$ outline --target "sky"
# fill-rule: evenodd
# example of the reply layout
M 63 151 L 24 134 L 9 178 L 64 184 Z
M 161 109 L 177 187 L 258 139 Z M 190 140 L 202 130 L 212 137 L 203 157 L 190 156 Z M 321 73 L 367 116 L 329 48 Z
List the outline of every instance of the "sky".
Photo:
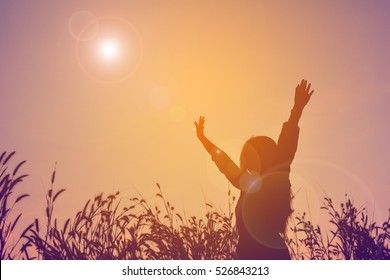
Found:
M 199 215 L 205 212 L 205 202 L 212 202 L 218 209 L 227 210 L 229 183 L 219 172 L 198 140 L 194 131 L 194 122 L 201 115 L 205 116 L 205 134 L 237 163 L 243 143 L 253 135 L 267 135 L 276 140 L 282 125 L 288 118 L 293 104 L 295 87 L 303 78 L 308 80 L 315 91 L 301 118 L 298 150 L 292 166 L 291 177 L 296 212 L 308 211 L 314 222 L 321 220 L 319 209 L 325 194 L 342 203 L 346 192 L 358 206 L 366 207 L 375 219 L 382 221 L 388 216 L 390 176 L 390 128 L 388 124 L 390 100 L 390 32 L 390 4 L 386 1 L 201 1 L 131 1 L 127 0 L 105 1 L 0 0 L 0 127 L 1 151 L 17 151 L 13 163 L 27 159 L 22 171 L 30 175 L 18 189 L 31 195 L 16 210 L 23 211 L 26 219 L 44 214 L 44 193 L 50 186 L 51 173 L 56 165 L 56 189 L 66 188 L 55 209 L 57 217 L 72 217 L 88 200 L 101 192 L 108 194 L 120 190 L 123 199 L 141 194 L 152 202 L 159 182 L 165 195 L 179 211 Z

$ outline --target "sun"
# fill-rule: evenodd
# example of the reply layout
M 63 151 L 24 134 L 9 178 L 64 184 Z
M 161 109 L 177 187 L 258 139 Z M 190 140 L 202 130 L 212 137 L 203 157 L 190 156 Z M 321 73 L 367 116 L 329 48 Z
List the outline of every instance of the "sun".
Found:
M 116 40 L 112 39 L 105 39 L 100 42 L 98 50 L 101 58 L 107 61 L 114 61 L 118 59 L 120 55 L 120 46 L 118 42 Z
M 77 39 L 75 51 L 77 61 L 83 72 L 90 78 L 99 82 L 118 82 L 127 78 L 137 70 L 140 64 L 143 52 L 142 42 L 136 29 L 128 22 L 119 18 L 106 17 L 97 19 L 88 24 L 77 35 Z

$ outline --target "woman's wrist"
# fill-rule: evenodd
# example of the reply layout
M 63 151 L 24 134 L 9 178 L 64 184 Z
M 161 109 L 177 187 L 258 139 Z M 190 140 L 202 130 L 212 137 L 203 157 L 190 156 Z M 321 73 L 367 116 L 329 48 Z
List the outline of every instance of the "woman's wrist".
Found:
M 304 108 L 304 106 L 297 105 L 295 104 L 292 109 L 291 112 L 297 113 L 301 114 Z
M 202 143 L 205 138 L 206 138 L 204 134 L 197 134 L 197 137 Z
M 297 124 L 298 124 L 300 118 L 302 113 L 303 108 L 297 107 L 299 106 L 294 106 L 292 110 L 291 109 L 290 119 L 289 117 L 289 122 L 291 122 Z

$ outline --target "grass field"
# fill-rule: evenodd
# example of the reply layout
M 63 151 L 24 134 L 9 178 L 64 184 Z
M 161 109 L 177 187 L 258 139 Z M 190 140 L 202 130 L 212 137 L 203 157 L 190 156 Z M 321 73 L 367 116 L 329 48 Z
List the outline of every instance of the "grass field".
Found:
M 21 169 L 25 162 L 17 163 L 11 171 L 13 153 L 4 152 L 0 156 L 0 225 L 1 229 L 0 244 L 1 259 L 70 259 L 77 260 L 88 259 L 92 260 L 99 259 L 142 259 L 157 260 L 196 259 L 215 260 L 234 259 L 238 236 L 235 224 L 234 209 L 236 199 L 228 190 L 229 209 L 228 214 L 220 211 L 210 203 L 205 203 L 208 210 L 204 217 L 188 216 L 176 211 L 174 205 L 164 195 L 161 186 L 157 184 L 154 201 L 144 199 L 141 194 L 136 197 L 126 198 L 121 197 L 121 193 L 107 194 L 102 193 L 92 197 L 76 215 L 61 222 L 55 216 L 56 202 L 66 190 L 55 188 L 55 169 L 52 174 L 50 188 L 46 194 L 45 217 L 26 222 L 30 225 L 18 234 L 15 229 L 23 218 L 23 213 L 15 213 L 15 205 L 22 205 L 30 197 L 28 193 L 15 197 L 15 189 L 22 187 L 25 174 L 19 175 Z M 305 213 L 292 213 L 288 233 L 285 237 L 292 259 L 390 259 L 390 212 L 387 220 L 380 224 L 370 220 L 367 209 L 355 207 L 350 199 L 346 195 L 345 202 L 338 207 L 334 206 L 332 198 L 324 197 L 322 210 L 327 212 L 329 219 L 329 230 L 325 231 L 307 219 Z

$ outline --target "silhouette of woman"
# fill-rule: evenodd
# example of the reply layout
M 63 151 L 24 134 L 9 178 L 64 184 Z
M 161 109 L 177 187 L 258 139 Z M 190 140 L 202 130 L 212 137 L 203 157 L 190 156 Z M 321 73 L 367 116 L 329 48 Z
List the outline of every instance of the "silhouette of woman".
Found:
M 230 159 L 228 155 L 211 142 L 204 134 L 204 117 L 200 117 L 198 122 L 195 122 L 197 136 L 219 169 L 234 186 L 240 190 L 240 195 L 235 212 L 239 239 L 236 253 L 237 259 L 291 259 L 283 238 L 288 218 L 292 212 L 291 203 L 291 186 L 289 178 L 290 166 L 296 152 L 299 132 L 298 123 L 304 108 L 310 99 L 314 91 L 310 91 L 311 84 L 307 84 L 307 80 L 302 80 L 295 90 L 295 102 L 288 121 L 284 123 L 277 144 L 271 138 L 264 136 L 252 137 L 245 143 L 241 153 L 239 167 Z

